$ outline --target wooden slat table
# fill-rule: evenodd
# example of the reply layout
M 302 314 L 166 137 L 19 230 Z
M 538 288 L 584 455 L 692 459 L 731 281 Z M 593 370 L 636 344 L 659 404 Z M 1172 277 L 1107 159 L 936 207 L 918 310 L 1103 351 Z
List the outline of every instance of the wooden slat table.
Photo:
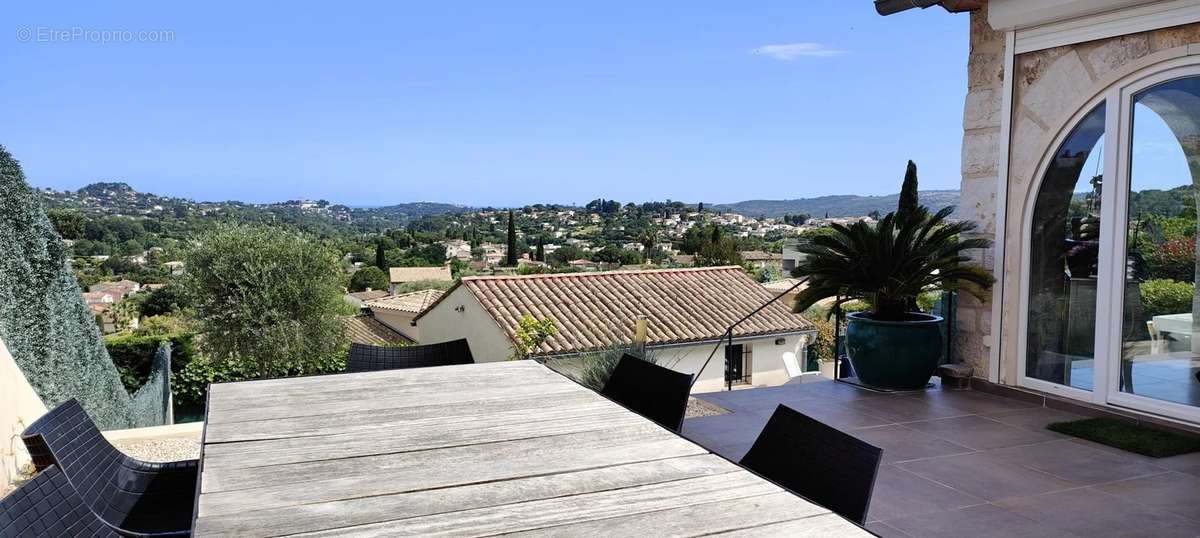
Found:
M 307 536 L 487 536 L 499 534 L 573 536 L 732 536 L 867 535 L 862 529 L 823 508 L 799 498 L 532 361 L 519 361 L 212 385 L 203 444 L 201 485 L 195 531 L 196 536 L 270 536 L 300 534 Z

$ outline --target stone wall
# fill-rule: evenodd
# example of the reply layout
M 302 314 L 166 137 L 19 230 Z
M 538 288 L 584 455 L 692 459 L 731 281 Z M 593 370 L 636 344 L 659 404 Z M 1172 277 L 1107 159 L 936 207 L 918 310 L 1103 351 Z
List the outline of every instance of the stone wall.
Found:
M 1003 91 L 1005 40 L 1004 33 L 992 30 L 987 22 L 986 6 L 970 14 L 970 50 L 968 60 L 968 90 L 964 105 L 961 174 L 961 197 L 959 211 L 963 218 L 976 222 L 979 226 L 976 235 L 992 239 L 996 229 L 996 192 L 999 170 L 1001 115 L 1001 100 Z M 991 306 L 965 294 L 960 297 L 957 313 L 957 331 L 955 339 L 955 358 L 973 366 L 975 376 L 987 377 L 991 343 Z M 993 249 L 974 253 L 975 261 L 990 270 L 993 266 Z
M 1002 325 L 1000 381 L 1012 384 L 1015 380 L 1018 355 L 1021 256 L 1027 203 L 1037 186 L 1036 170 L 1058 135 L 1072 126 L 1067 124 L 1094 97 L 1132 70 L 1188 53 L 1186 45 L 1200 43 L 1200 24 L 1192 24 L 1026 53 L 1015 58 L 1005 226 L 1005 258 L 1002 272 L 1001 323 L 992 319 L 991 306 L 963 296 L 958 312 L 957 358 L 974 366 L 976 376 L 987 377 L 992 328 Z M 970 52 L 968 63 L 968 88 L 963 117 L 961 209 L 963 216 L 980 224 L 979 233 L 994 238 L 997 222 L 997 182 L 1001 149 L 1000 128 L 1004 76 L 1004 34 L 989 28 L 986 7 L 971 13 Z M 977 261 L 990 269 L 994 266 L 991 250 L 976 255 Z

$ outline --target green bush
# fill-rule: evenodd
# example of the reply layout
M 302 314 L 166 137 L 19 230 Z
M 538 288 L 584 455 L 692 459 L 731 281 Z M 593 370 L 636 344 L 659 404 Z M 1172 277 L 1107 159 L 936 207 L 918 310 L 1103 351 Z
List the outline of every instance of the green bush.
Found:
M 623 355 L 628 354 L 638 357 L 651 363 L 670 368 L 678 362 L 678 358 L 670 359 L 662 356 L 659 351 L 652 349 L 642 350 L 632 345 L 616 345 L 604 349 L 585 354 L 580 357 L 582 368 L 578 381 L 582 384 L 597 391 L 601 390 L 607 382 L 617 364 Z
M 345 328 L 338 316 L 347 303 L 343 299 L 345 280 L 336 254 L 311 237 L 300 233 L 254 225 L 221 225 L 199 237 L 186 256 L 187 271 L 181 282 L 192 307 L 189 313 L 204 354 L 218 360 L 255 361 L 258 378 L 284 375 L 296 366 L 307 371 L 308 363 L 335 352 L 346 344 Z
M 835 325 L 825 312 L 809 310 L 803 315 L 817 328 L 816 339 L 808 345 L 808 353 L 817 360 L 823 362 L 832 362 L 835 357 Z
M 359 292 L 367 290 L 369 288 L 375 290 L 387 290 L 389 285 L 389 277 L 379 267 L 369 266 L 356 271 L 351 277 L 349 283 L 349 290 L 352 292 Z
M 146 383 L 151 371 L 155 354 L 162 342 L 170 343 L 172 348 L 172 375 L 178 375 L 195 358 L 195 349 L 194 336 L 189 333 L 175 333 L 175 334 L 156 336 L 120 335 L 105 337 L 104 343 L 126 389 L 131 392 Z
M 209 385 L 213 383 L 230 382 L 257 379 L 257 363 L 253 360 L 235 358 L 218 360 L 203 356 L 195 356 L 187 364 L 175 371 L 172 381 L 172 393 L 179 408 L 204 409 Z M 338 373 L 345 370 L 346 356 L 346 348 L 313 360 L 287 365 L 279 377 Z
M 1147 270 L 1152 279 L 1167 279 L 1185 282 L 1194 282 L 1196 272 L 1196 237 L 1187 237 L 1168 240 L 1149 249 L 1146 255 Z
M 1195 292 L 1195 287 L 1193 283 L 1164 279 L 1156 279 L 1143 282 L 1139 285 L 1141 296 L 1144 317 L 1148 319 L 1157 315 L 1184 313 L 1192 312 L 1192 303 Z

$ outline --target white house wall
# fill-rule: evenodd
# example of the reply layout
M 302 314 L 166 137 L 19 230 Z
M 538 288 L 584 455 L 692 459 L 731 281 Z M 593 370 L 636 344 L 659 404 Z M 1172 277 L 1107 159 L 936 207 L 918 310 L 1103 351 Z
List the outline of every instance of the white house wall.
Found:
M 32 422 L 46 413 L 47 409 L 9 353 L 4 343 L 0 340 L 0 430 L 3 434 L 3 440 L 0 446 L 0 487 L 9 484 L 17 477 L 19 469 L 31 461 L 20 439 L 20 433 Z
M 421 337 L 420 344 L 429 344 L 445 342 L 463 338 L 467 339 L 476 362 L 490 362 L 506 360 L 512 351 L 511 343 L 481 305 L 465 287 L 458 286 L 419 319 L 417 328 Z M 455 311 L 461 306 L 462 312 Z
M 784 384 L 790 379 L 783 362 L 783 355 L 787 352 L 798 352 L 799 335 L 791 335 L 784 337 L 769 337 L 741 340 L 735 340 L 735 344 L 753 345 L 751 379 L 753 386 L 774 386 Z M 713 350 L 715 342 L 695 345 L 664 347 L 654 349 L 655 356 L 660 359 L 660 363 L 680 372 L 695 374 L 699 372 L 705 361 Z M 724 374 L 724 345 L 722 345 L 702 373 L 693 390 L 695 393 L 720 391 L 725 389 Z M 776 338 L 783 338 L 783 344 L 775 344 Z
M 373 316 L 376 320 L 395 331 L 416 342 L 421 343 L 420 332 L 419 328 L 412 325 L 411 323 L 416 314 L 407 312 L 402 312 L 379 308 L 381 309 L 372 309 Z

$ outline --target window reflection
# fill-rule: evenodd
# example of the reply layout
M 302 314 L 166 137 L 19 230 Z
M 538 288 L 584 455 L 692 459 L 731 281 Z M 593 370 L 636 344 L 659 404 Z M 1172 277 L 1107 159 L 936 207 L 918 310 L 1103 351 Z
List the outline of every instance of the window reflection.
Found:
M 1030 242 L 1030 274 L 1026 369 L 1028 377 L 1087 390 L 1092 390 L 1096 312 L 1097 274 L 1099 246 L 1100 202 L 1103 185 L 1102 162 L 1105 109 L 1102 102 L 1084 117 L 1058 149 L 1044 176 L 1033 211 Z
M 1200 328 L 1195 285 L 1198 262 L 1196 246 L 1196 182 L 1200 177 L 1200 78 L 1194 77 L 1165 82 L 1137 94 L 1133 101 L 1127 241 L 1126 297 L 1124 302 L 1120 373 L 1120 391 L 1191 406 L 1200 405 L 1200 360 L 1200 339 L 1193 337 Z

